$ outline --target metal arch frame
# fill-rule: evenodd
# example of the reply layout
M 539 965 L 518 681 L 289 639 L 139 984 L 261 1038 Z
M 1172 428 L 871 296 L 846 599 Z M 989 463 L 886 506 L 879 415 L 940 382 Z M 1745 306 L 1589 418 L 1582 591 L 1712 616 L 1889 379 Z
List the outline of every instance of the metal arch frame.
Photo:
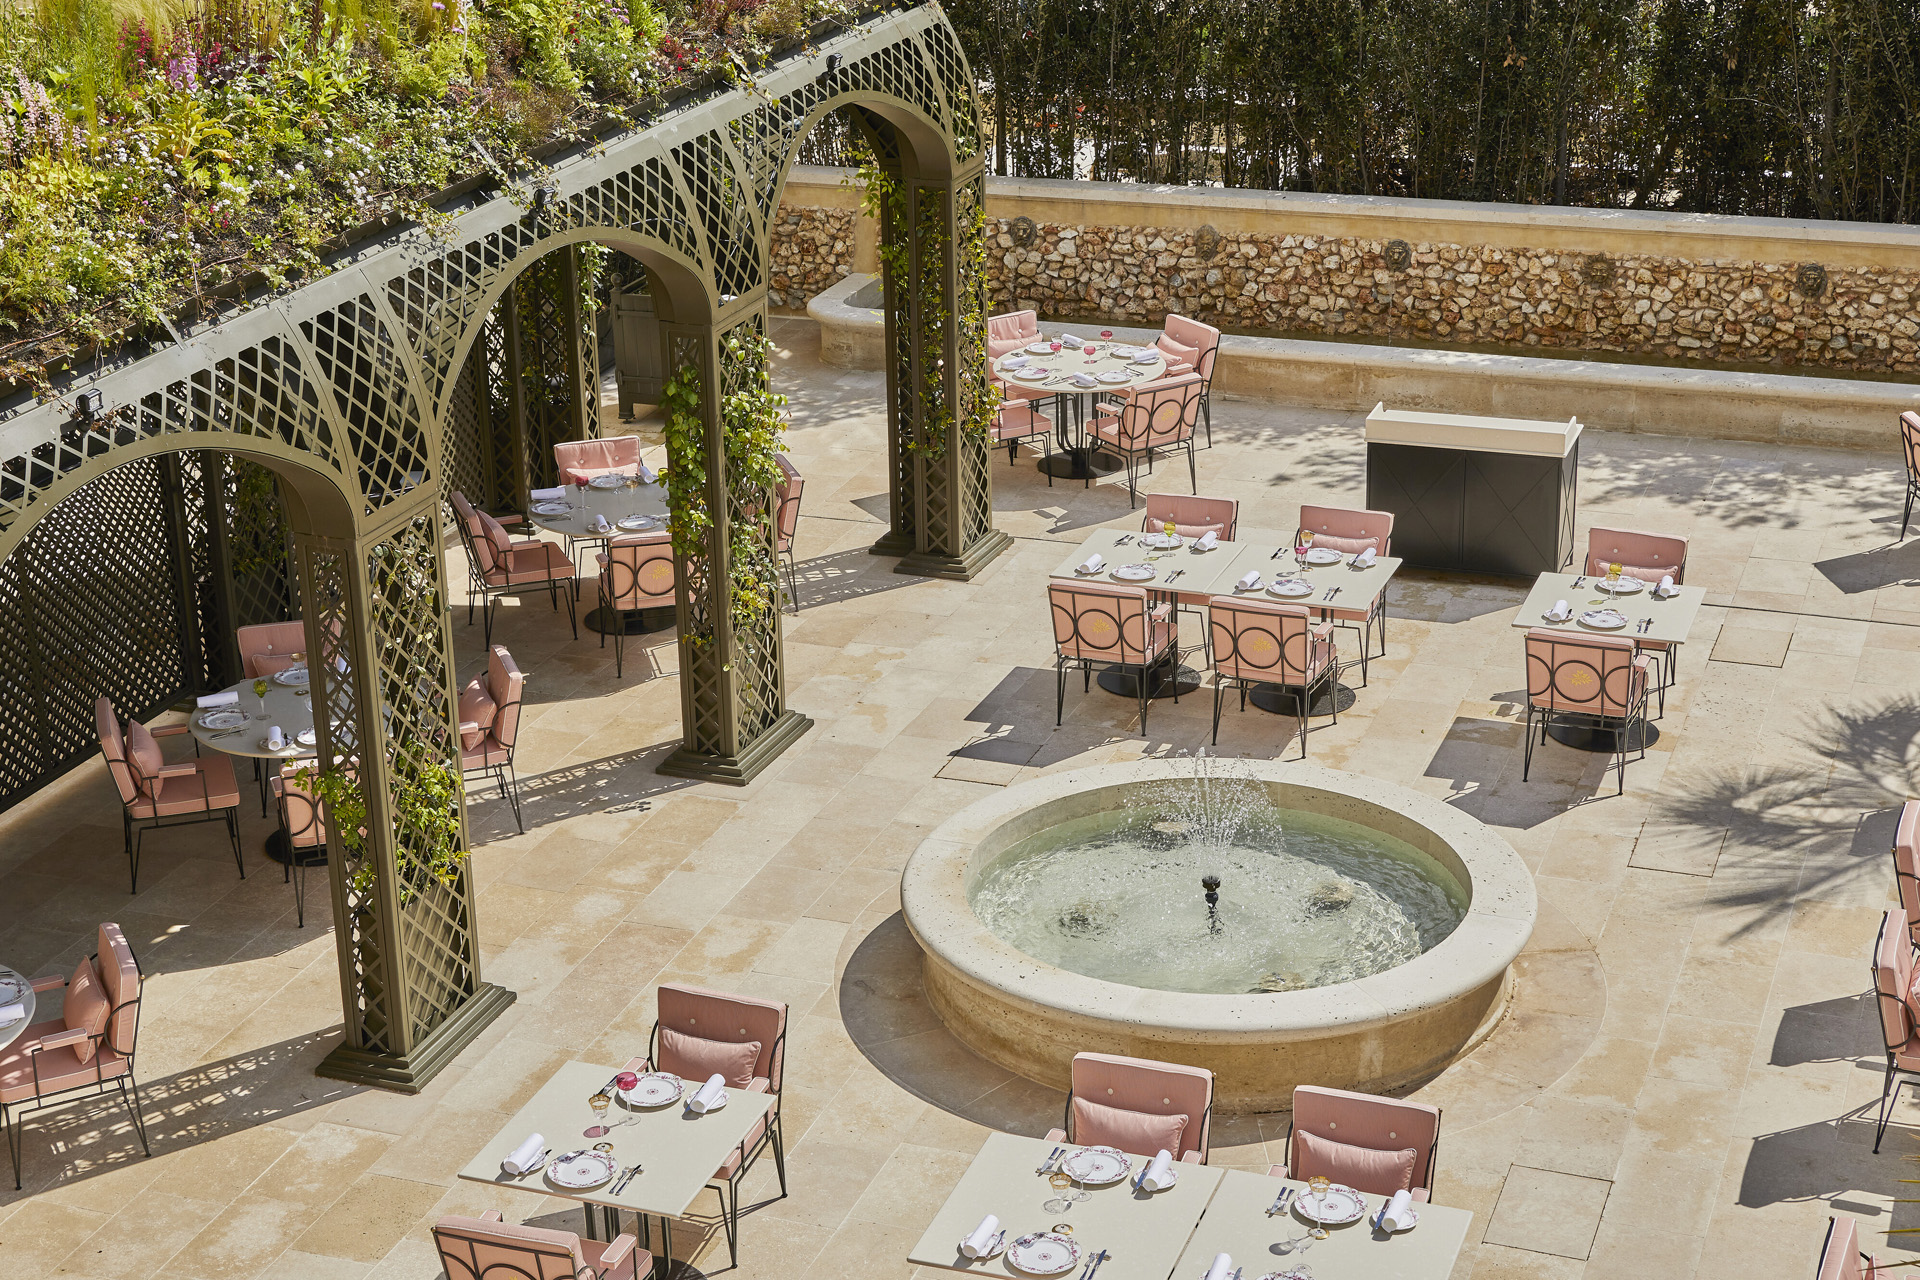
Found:
M 239 453 L 273 468 L 282 480 L 314 679 L 321 758 L 352 758 L 369 812 L 364 856 L 350 860 L 334 832 L 329 864 L 347 1037 L 320 1073 L 403 1090 L 418 1090 L 514 998 L 480 979 L 472 879 L 464 866 L 445 884 L 408 869 L 419 835 L 405 818 L 412 780 L 456 759 L 449 597 L 438 543 L 457 383 L 491 311 L 533 261 L 587 241 L 625 250 L 650 267 L 667 351 L 703 367 L 708 459 L 724 463 L 721 430 L 722 336 L 740 325 L 765 325 L 771 226 L 799 141 L 826 111 L 855 106 L 884 164 L 944 204 L 940 251 L 923 254 L 950 304 L 957 302 L 957 193 L 980 182 L 979 112 L 970 72 L 943 10 L 932 0 L 843 31 L 739 86 L 675 105 L 649 126 L 567 156 L 539 178 L 548 191 L 531 214 L 513 192 L 470 199 L 434 227 L 415 227 L 343 255 L 328 275 L 186 332 L 177 344 L 63 388 L 97 393 L 104 408 L 82 418 L 72 398 L 0 411 L 0 558 L 7 557 L 55 504 L 113 468 L 139 457 L 194 448 Z M 710 464 L 706 500 L 717 517 L 704 554 L 685 558 L 676 604 L 683 631 L 697 610 L 710 621 L 716 644 L 683 648 L 682 690 L 686 743 L 660 771 L 746 783 L 810 725 L 784 705 L 778 609 L 737 636 L 723 596 L 728 580 L 729 477 Z M 905 570 L 968 578 L 1010 541 L 991 527 L 991 494 L 972 475 L 970 447 L 956 426 L 942 457 L 908 453 L 901 437 L 919 438 L 921 408 L 890 396 L 896 476 L 892 537 L 907 530 Z M 910 343 L 960 408 L 968 378 L 984 382 L 983 344 L 958 333 L 959 305 Z M 917 280 L 887 280 L 891 297 L 915 297 Z M 744 676 L 730 658 L 744 652 L 758 668 Z M 972 516 L 955 518 L 964 491 Z

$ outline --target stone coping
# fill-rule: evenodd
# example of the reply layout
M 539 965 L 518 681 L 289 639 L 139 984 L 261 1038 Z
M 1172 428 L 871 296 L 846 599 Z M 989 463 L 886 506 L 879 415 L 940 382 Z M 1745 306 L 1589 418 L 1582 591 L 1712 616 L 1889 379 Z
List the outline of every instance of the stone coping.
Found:
M 1356 981 L 1301 991 L 1253 994 L 1213 994 L 1151 990 L 1096 979 L 1045 964 L 992 934 L 972 912 L 968 894 L 982 867 L 1019 839 L 1069 819 L 1113 808 L 1131 786 L 1186 777 L 1185 762 L 1145 760 L 1063 772 L 1020 784 L 975 803 L 947 820 L 919 845 L 903 872 L 901 897 L 906 922 L 925 952 L 970 980 L 1043 1012 L 1103 1022 L 1123 1021 L 1144 1039 L 1159 1034 L 1191 1044 L 1269 1043 L 1276 1038 L 1307 1040 L 1380 1028 L 1409 1015 L 1446 1006 L 1502 978 L 1530 937 L 1538 906 L 1531 874 L 1510 846 L 1473 817 L 1397 784 L 1299 763 L 1251 760 L 1241 762 L 1283 805 L 1353 820 L 1410 842 L 1448 866 L 1470 893 L 1469 910 L 1453 933 L 1432 949 L 1404 965 Z
M 884 367 L 884 312 L 879 308 L 854 305 L 854 298 L 865 286 L 878 280 L 878 275 L 854 272 L 810 299 L 807 304 L 807 314 L 820 325 L 821 359 L 828 364 L 844 368 L 877 370 Z

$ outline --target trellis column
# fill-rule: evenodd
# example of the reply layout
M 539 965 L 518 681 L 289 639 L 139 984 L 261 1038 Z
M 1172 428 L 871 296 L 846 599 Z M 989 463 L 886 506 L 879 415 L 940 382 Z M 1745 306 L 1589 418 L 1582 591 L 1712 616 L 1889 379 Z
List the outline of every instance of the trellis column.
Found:
M 345 1042 L 321 1061 L 319 1075 L 416 1093 L 515 998 L 513 993 L 482 980 L 457 743 L 451 633 L 439 533 L 438 492 L 424 486 L 388 508 L 377 526 L 349 539 L 296 530 L 294 540 L 309 653 L 319 760 L 341 762 L 351 771 L 367 810 L 362 847 L 345 848 L 338 824 L 330 824 L 328 869 L 345 1021 Z M 454 857 L 438 877 L 422 863 L 445 848 L 435 834 L 449 817 L 455 826 Z
M 557 470 L 552 447 L 555 443 L 599 436 L 598 352 L 583 302 L 583 247 L 574 244 L 549 252 L 514 281 L 503 303 L 510 388 L 510 404 L 519 447 L 520 474 L 530 488 L 557 484 Z
M 756 373 L 727 356 L 726 335 L 735 331 L 765 334 L 764 298 L 729 306 L 719 325 L 662 324 L 667 378 L 689 367 L 697 371 L 700 391 L 698 455 L 705 466 L 696 502 L 711 520 L 695 548 L 677 548 L 676 612 L 680 648 L 683 742 L 656 770 L 663 774 L 745 785 L 812 726 L 809 718 L 785 707 L 780 598 L 777 586 L 767 604 L 745 617 L 733 606 L 733 572 L 737 557 L 750 557 L 763 574 L 776 574 L 772 545 L 772 493 L 745 491 L 728 469 L 723 405 L 728 391 Z
M 976 156 L 951 181 L 896 176 L 905 197 L 901 207 L 883 218 L 880 233 L 894 252 L 883 254 L 889 406 L 890 530 L 872 549 L 875 554 L 901 555 L 898 572 L 968 581 L 1011 544 L 1011 537 L 993 527 L 990 448 L 978 420 L 990 394 L 984 336 L 987 281 L 978 253 L 984 197 L 984 163 Z

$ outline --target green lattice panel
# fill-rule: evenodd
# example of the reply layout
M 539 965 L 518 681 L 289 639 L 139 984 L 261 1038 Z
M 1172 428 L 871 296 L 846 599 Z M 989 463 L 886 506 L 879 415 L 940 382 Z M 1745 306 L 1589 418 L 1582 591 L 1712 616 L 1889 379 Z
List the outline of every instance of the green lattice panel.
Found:
M 300 326 L 314 354 L 323 380 L 332 390 L 338 412 L 350 435 L 365 512 L 372 514 L 427 480 L 429 446 L 418 405 L 395 341 L 369 295 L 362 294 Z

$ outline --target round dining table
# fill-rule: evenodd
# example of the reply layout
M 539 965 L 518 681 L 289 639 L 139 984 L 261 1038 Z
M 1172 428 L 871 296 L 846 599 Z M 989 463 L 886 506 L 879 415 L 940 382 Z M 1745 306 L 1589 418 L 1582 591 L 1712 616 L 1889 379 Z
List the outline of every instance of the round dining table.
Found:
M 8 1023 L 0 1023 L 0 1050 L 10 1045 L 32 1024 L 37 1008 L 37 998 L 29 978 L 5 966 L 0 964 L 0 1009 L 17 1004 L 23 1011 L 18 1020 Z
M 570 555 L 577 555 L 577 546 L 603 544 L 618 536 L 656 532 L 666 528 L 668 510 L 664 485 L 631 478 L 632 483 L 565 486 L 566 497 L 558 500 L 530 499 L 529 520 L 537 527 L 565 538 Z M 618 630 L 633 636 L 659 627 L 648 625 L 641 610 L 624 615 L 595 608 L 583 619 L 589 628 L 607 635 Z M 605 528 L 597 527 L 596 520 L 605 520 Z
M 226 689 L 238 695 L 237 703 L 195 710 L 188 719 L 189 729 L 196 742 L 216 751 L 232 756 L 271 762 L 316 760 L 318 748 L 313 740 L 314 716 L 311 707 L 311 687 L 302 668 L 291 668 L 269 679 L 264 699 L 254 692 L 255 680 L 245 678 Z M 266 856 L 283 865 L 290 864 L 294 855 L 285 831 L 277 828 L 266 844 Z M 325 860 L 325 847 L 300 851 L 303 865 L 317 865 Z M 282 729 L 286 745 L 276 750 L 268 744 L 269 730 L 276 725 Z M 262 808 L 265 813 L 267 774 L 262 774 Z M 236 726 L 229 721 L 235 713 L 246 718 Z M 267 767 L 278 771 L 278 763 Z
M 1039 463 L 1042 470 L 1058 479 L 1085 479 L 1110 474 L 1125 465 L 1122 460 L 1088 443 L 1086 407 L 1080 397 L 1118 393 L 1166 377 L 1164 357 L 1156 346 L 1141 347 L 1066 331 L 1057 339 L 1041 338 L 996 360 L 995 373 L 1011 387 L 1026 390 L 1042 389 L 1072 408 L 1073 423 L 1070 427 L 1063 410 L 1054 429 L 1061 451 Z M 1085 375 L 1091 382 L 1077 383 L 1074 375 Z M 1090 345 L 1095 349 L 1090 357 L 1084 349 Z

